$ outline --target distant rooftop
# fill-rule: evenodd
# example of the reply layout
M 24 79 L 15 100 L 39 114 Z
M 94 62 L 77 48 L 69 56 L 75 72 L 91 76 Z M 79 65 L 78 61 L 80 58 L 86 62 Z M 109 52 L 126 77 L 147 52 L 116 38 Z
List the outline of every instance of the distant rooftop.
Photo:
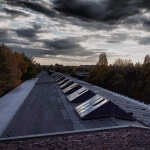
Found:
M 114 93 L 101 88 L 65 75 L 59 73 L 55 73 L 56 75 L 63 76 L 65 80 L 59 80 L 63 83 L 56 81 L 56 76 L 49 75 L 47 72 L 41 72 L 38 76 L 38 81 L 36 81 L 34 86 L 30 92 L 27 97 L 25 97 L 23 102 L 15 114 L 10 120 L 11 120 L 7 125 L 5 124 L 6 128 L 3 128 L 3 132 L 1 137 L 12 137 L 19 136 L 40 134 L 49 133 L 53 133 L 69 131 L 80 131 L 88 129 L 93 129 L 97 128 L 110 127 L 110 128 L 128 125 L 140 126 L 142 127 L 150 125 L 150 110 L 149 106 L 128 98 Z M 79 84 L 80 86 L 88 89 L 94 93 L 104 97 L 116 105 L 128 114 L 132 116 L 136 120 L 131 120 L 112 117 L 102 117 L 83 120 L 79 115 L 75 109 L 78 106 L 84 102 L 72 103 L 67 98 L 68 95 L 63 93 L 62 84 L 65 88 L 65 86 L 73 84 L 72 82 Z M 3 96 L 0 100 L 0 107 L 6 107 L 1 105 L 4 103 Z M 7 96 L 7 101 L 11 101 L 11 97 Z M 17 98 L 17 91 L 13 96 Z M 0 125 L 4 123 L 0 121 Z M 23 92 L 27 89 L 22 89 Z

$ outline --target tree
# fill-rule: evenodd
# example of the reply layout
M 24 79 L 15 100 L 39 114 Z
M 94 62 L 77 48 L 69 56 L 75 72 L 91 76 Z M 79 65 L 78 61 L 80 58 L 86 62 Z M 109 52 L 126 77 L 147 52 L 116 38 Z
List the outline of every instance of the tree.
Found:
M 29 65 L 24 59 L 25 56 L 24 53 L 20 54 L 22 53 L 14 52 L 14 54 L 18 62 L 18 66 L 22 73 L 22 75 L 27 72 L 27 69 Z
M 96 64 L 99 65 L 108 65 L 107 57 L 105 53 L 101 53 L 103 54 L 100 54 L 98 63 Z
M 116 74 L 112 76 L 109 80 L 107 84 L 107 88 L 108 86 L 110 90 L 111 88 L 111 90 L 116 92 L 121 93 L 123 94 L 126 90 L 126 81 L 123 75 L 119 74 Z
M 135 67 L 141 67 L 143 65 L 139 62 L 138 61 L 135 65 Z
M 15 87 L 21 82 L 20 78 L 21 76 L 21 72 L 18 67 L 18 63 L 16 57 L 15 58 L 14 54 L 11 49 L 6 46 L 7 45 L 2 44 L 1 46 L 0 44 L 0 73 L 1 71 L 0 76 L 0 96 L 4 95 L 5 93 L 5 92 L 9 91 Z
M 36 76 L 36 75 L 40 70 L 40 65 L 35 63 L 33 60 L 31 60 L 28 58 L 23 54 L 17 53 L 19 52 L 14 52 L 9 48 L 5 45 L 4 44 L 0 45 L 0 97 L 2 96 L 17 86 L 23 81 L 21 80 L 26 81 L 24 80 L 30 79 Z
M 40 65 L 35 62 L 34 59 L 30 58 L 32 59 L 30 59 L 23 54 L 22 53 L 23 57 L 23 58 L 28 67 L 27 66 L 27 71 L 25 72 L 24 73 L 22 77 L 21 78 L 23 81 L 28 80 L 32 78 L 35 78 L 38 72 L 39 73 L 41 70 Z
M 113 64 L 113 66 L 124 67 L 133 67 L 133 65 L 132 60 L 128 59 L 121 59 L 119 58 L 115 60 Z
M 150 56 L 148 55 L 146 55 L 144 60 L 144 64 L 149 63 L 150 63 Z

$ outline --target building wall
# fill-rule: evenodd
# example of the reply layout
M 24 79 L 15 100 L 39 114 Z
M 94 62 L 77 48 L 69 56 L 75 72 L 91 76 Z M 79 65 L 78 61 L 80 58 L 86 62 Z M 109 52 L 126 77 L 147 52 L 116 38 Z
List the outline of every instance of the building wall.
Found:
M 86 149 L 93 150 L 150 150 L 150 130 L 148 129 L 143 129 L 136 127 L 127 127 L 123 128 L 107 129 L 102 130 L 92 131 L 77 133 L 60 134 L 56 135 L 48 135 L 40 137 L 33 137 L 22 139 L 16 139 L 10 140 L 0 141 L 0 150 L 23 150 L 27 149 L 32 150 L 36 150 L 41 149 L 46 150 L 52 150 L 56 149 L 61 150 L 70 150 L 74 149 L 79 150 L 77 149 L 86 150 Z

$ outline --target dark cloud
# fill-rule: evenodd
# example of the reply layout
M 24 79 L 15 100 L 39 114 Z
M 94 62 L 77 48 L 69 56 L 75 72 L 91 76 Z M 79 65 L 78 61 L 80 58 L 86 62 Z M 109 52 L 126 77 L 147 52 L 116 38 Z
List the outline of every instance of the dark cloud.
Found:
M 107 7 L 105 14 L 102 19 L 102 21 L 106 22 L 115 23 L 119 23 L 118 21 L 122 20 L 130 16 L 132 16 L 136 14 L 140 13 L 140 11 L 135 5 L 131 4 L 129 0 L 123 1 L 125 0 L 110 0 Z
M 27 46 L 31 44 L 30 43 L 26 41 L 19 38 L 19 39 L 14 37 L 15 30 L 14 32 L 14 30 L 6 29 L 0 29 L 0 44 L 4 43 L 7 44 L 15 44 Z
M 60 39 L 48 40 L 43 40 L 44 46 L 40 48 L 32 48 L 31 44 L 29 47 L 30 48 L 25 48 L 20 45 L 26 45 L 24 44 L 26 43 L 16 46 L 16 44 L 11 46 L 12 49 L 19 52 L 25 52 L 26 55 L 30 57 L 38 57 L 43 58 L 48 56 L 49 57 L 56 57 L 57 55 L 61 55 L 63 61 L 64 58 L 65 60 L 64 56 L 70 56 L 74 57 L 77 56 L 86 57 L 90 57 L 96 53 L 87 50 L 83 47 L 76 43 L 79 40 L 75 38 L 67 38 L 65 39 Z M 67 59 L 66 61 L 68 61 Z
M 33 23 L 33 28 L 36 30 L 38 30 L 42 28 L 42 26 L 41 25 L 34 22 Z
M 19 46 L 10 46 L 10 49 L 11 47 L 14 51 L 21 52 L 19 53 L 23 52 L 29 57 L 37 57 L 47 59 L 58 59 L 65 62 L 78 63 L 80 64 L 84 62 L 85 63 L 87 64 L 87 59 L 88 61 L 88 63 L 92 64 L 93 62 L 95 65 L 98 60 L 98 58 L 99 54 L 95 53 L 95 55 L 93 52 L 93 55 L 88 55 L 82 56 L 81 54 L 82 59 L 81 59 L 77 57 L 81 55 L 74 55 L 76 54 L 70 55 L 66 55 L 68 56 L 67 58 L 65 54 L 59 51 L 55 52 L 50 49 L 49 50 L 44 48 L 24 48 L 18 45 Z M 122 57 L 127 57 L 130 55 L 118 55 L 117 53 L 107 52 L 107 57 L 110 57 L 108 58 L 113 59 L 117 57 L 119 58 Z M 108 49 L 101 49 L 100 48 L 99 53 L 104 52 L 108 51 L 106 50 Z M 57 56 L 57 55 L 62 55 L 58 57 Z M 78 56 L 76 57 L 73 56 Z M 93 61 L 94 59 L 94 62 Z
M 24 52 L 26 56 L 27 55 L 29 57 L 42 57 L 40 58 L 46 57 L 43 55 L 45 55 L 47 51 L 45 50 L 47 49 L 41 48 L 30 48 L 32 47 L 25 48 L 21 46 L 17 45 L 19 46 L 14 45 L 12 46 L 8 46 L 11 48 L 13 48 L 11 49 L 20 53 Z
M 29 0 L 4 0 L 6 1 L 1 0 L 0 1 L 2 4 L 6 4 L 15 6 L 19 6 L 24 8 L 28 8 L 39 13 L 41 13 L 50 17 L 55 17 L 56 13 L 56 11 L 54 11 L 50 6 L 48 7 L 44 5 L 47 5 L 43 2 L 40 2 L 43 4 L 41 4 L 36 1 L 32 1 L 32 2 Z
M 39 24 L 33 22 L 32 24 L 32 28 L 27 28 L 23 29 L 25 28 L 20 29 L 12 30 L 15 31 L 18 36 L 21 37 L 26 38 L 31 41 L 32 39 L 32 42 L 38 40 L 38 38 L 37 34 L 40 33 L 44 33 L 47 31 L 43 30 L 42 31 L 42 26 Z
M 21 16 L 25 17 L 29 17 L 30 15 L 22 11 L 9 9 L 8 8 L 4 8 L 0 10 L 0 12 L 5 12 L 6 14 L 11 16 L 11 18 L 15 18 Z
M 65 14 L 66 17 L 71 16 L 76 17 L 84 21 L 94 20 L 111 24 L 116 24 L 120 22 L 120 20 L 122 20 L 129 17 L 140 13 L 140 8 L 150 9 L 150 2 L 147 0 L 93 0 L 53 0 L 54 6 L 52 7 L 51 5 L 47 6 L 44 2 L 38 3 L 38 1 L 21 0 L 0 0 L 2 3 L 6 3 L 6 4 L 24 7 L 26 7 L 37 12 L 41 13 L 50 17 L 53 17 L 64 18 L 62 14 Z M 61 15 L 56 12 L 57 11 L 61 12 Z
M 141 45 L 150 45 L 150 37 L 143 37 L 139 39 L 138 43 Z
M 114 33 L 113 35 L 112 33 L 110 37 L 109 35 L 107 42 L 110 43 L 119 43 L 124 41 L 128 39 L 129 38 L 128 34 L 123 33 L 125 34 L 119 33 Z
M 148 0 L 137 0 L 137 3 L 139 7 L 150 9 L 150 1 Z
M 24 1 L 24 2 L 21 3 L 28 8 L 37 12 L 41 13 L 50 17 L 55 17 L 56 15 L 56 13 L 53 9 L 45 7 L 37 3 L 29 2 Z
M 3 29 L 0 29 L 0 38 L 2 38 L 3 36 L 3 38 L 7 36 L 7 30 Z
M 40 42 L 39 37 L 38 38 L 37 34 L 48 32 L 45 30 L 43 30 L 41 25 L 34 22 L 31 22 L 32 28 L 28 28 L 16 29 L 4 28 L 0 28 L 0 43 L 12 44 L 19 45 L 19 44 L 25 46 L 31 45 L 32 43 L 36 42 Z
M 106 23 L 102 22 L 98 22 L 94 20 L 88 22 L 79 20 L 74 21 L 76 20 L 73 18 L 71 18 L 70 21 L 72 24 L 78 26 L 83 28 L 81 29 L 93 31 L 99 30 L 110 31 L 117 28 L 117 25 L 111 24 L 113 25 L 110 25 Z
M 82 19 L 95 19 L 93 20 L 97 19 L 99 20 L 104 13 L 104 4 L 100 3 L 102 2 L 93 1 L 77 0 L 69 0 L 71 1 L 63 0 L 58 0 L 54 1 L 55 5 L 55 9 L 66 14 L 66 15 L 77 16 L 81 18 Z
M 149 31 L 150 29 L 149 25 L 150 19 L 150 18 L 145 19 L 143 15 L 143 10 L 149 12 L 150 12 L 150 1 L 146 0 L 93 0 L 64 0 L 55 0 L 54 2 L 55 10 L 59 11 L 60 13 L 65 15 L 72 24 L 76 25 L 88 30 L 105 30 L 110 31 L 119 27 L 118 25 L 124 26 L 126 28 L 132 29 L 131 28 L 139 30 L 145 30 Z M 143 24 L 143 28 L 139 28 L 139 24 L 140 25 Z
M 6 24 L 9 29 L 5 29 L 1 24 L 0 35 L 0 42 L 9 43 L 15 51 L 24 52 L 29 56 L 36 57 L 41 57 L 43 58 L 47 56 L 56 58 L 59 54 L 59 58 L 64 61 L 71 61 L 71 57 L 80 56 L 88 58 L 89 59 L 85 61 L 92 60 L 99 57 L 97 56 L 103 51 L 99 49 L 93 50 L 88 50 L 88 48 L 80 45 L 80 42 L 90 41 L 92 38 L 92 41 L 96 40 L 95 48 L 99 45 L 97 41 L 102 40 L 105 44 L 112 45 L 107 43 L 119 43 L 131 38 L 133 40 L 142 45 L 149 45 L 150 41 L 150 37 L 131 37 L 137 34 L 129 36 L 130 32 L 125 33 L 125 30 L 121 30 L 121 28 L 124 28 L 136 31 L 137 30 L 146 31 L 150 31 L 150 18 L 145 15 L 144 17 L 144 12 L 150 12 L 150 2 L 147 0 L 53 0 L 53 5 L 47 3 L 42 0 L 41 1 L 35 0 L 0 0 L 0 8 L 1 8 L 2 15 L 4 17 L 8 18 L 8 22 Z M 30 15 L 32 19 L 26 21 L 22 26 L 20 19 L 18 25 L 16 21 L 12 23 L 13 18 L 20 17 L 24 18 L 29 16 Z M 52 28 L 52 35 L 61 36 L 57 39 L 43 39 L 46 37 L 39 34 L 46 33 L 50 33 Z M 111 54 L 108 49 L 108 56 L 114 58 L 118 55 L 115 53 Z M 83 29 L 83 35 L 81 32 L 81 37 L 74 32 L 78 29 L 82 32 Z M 70 25 L 70 24 L 75 25 L 75 30 Z M 92 30 L 95 35 L 90 35 Z M 103 31 L 105 32 L 94 32 L 99 30 Z M 36 49 L 36 43 L 40 42 L 39 43 Z M 66 60 L 65 56 L 70 59 Z M 69 33 L 73 30 L 73 35 L 72 33 Z M 80 37 L 73 37 L 75 35 Z M 39 22 L 39 24 L 33 22 Z M 70 38 L 70 34 L 73 36 Z M 117 28 L 118 30 L 113 30 Z M 1 20 L 2 23 L 2 17 Z
M 56 0 L 55 3 L 55 9 L 67 15 L 79 17 L 79 18 L 85 20 L 86 18 L 88 22 L 89 18 L 90 20 L 94 20 L 99 21 L 113 23 L 115 22 L 133 15 L 139 13 L 139 9 L 129 0 L 123 1 L 125 0 L 94 0 L 96 1 L 88 0 L 69 0 L 71 1 L 65 0 Z
M 150 18 L 148 17 L 144 17 L 142 18 L 141 19 L 142 25 L 141 30 L 144 30 L 149 32 L 150 30 Z
M 76 56 L 88 56 L 94 54 L 92 51 L 89 51 L 87 50 L 76 42 L 79 42 L 79 39 L 75 38 L 66 38 L 64 39 L 56 39 L 49 41 L 44 41 L 45 47 L 49 49 L 49 53 L 53 55 L 61 55 Z
M 23 1 L 21 0 L 0 0 L 0 3 L 3 4 L 7 4 L 11 5 L 18 6 L 19 2 Z
M 30 45 L 30 43 L 25 41 L 11 38 L 0 38 L 0 43 L 2 44 L 3 43 L 8 44 L 12 44 L 19 45 L 26 46 Z
M 26 46 L 30 45 L 30 43 L 23 40 L 17 38 L 17 40 L 14 36 L 13 38 L 14 34 L 14 31 L 9 29 L 0 29 L 0 44 L 4 43 L 7 44 L 9 44 L 22 45 Z
M 16 30 L 17 35 L 21 37 L 24 37 L 29 39 L 32 38 L 36 38 L 36 32 L 37 34 L 36 30 L 32 29 L 20 29 Z
M 123 24 L 131 24 L 136 23 L 136 19 L 132 19 L 126 20 L 130 17 L 141 13 L 141 8 L 144 8 L 149 9 L 149 1 L 147 6 L 146 4 L 146 0 L 93 0 L 61 0 L 53 0 L 53 6 L 49 5 L 47 5 L 42 0 L 41 3 L 37 1 L 21 0 L 6 0 L 6 1 L 2 3 L 6 3 L 10 5 L 20 6 L 24 8 L 28 8 L 32 10 L 45 15 L 51 18 L 55 18 L 55 20 L 59 20 L 60 23 L 65 21 L 70 23 L 71 24 L 82 27 L 85 29 L 90 30 L 105 30 L 109 31 L 119 27 L 116 25 Z M 128 22 L 122 22 L 124 20 Z

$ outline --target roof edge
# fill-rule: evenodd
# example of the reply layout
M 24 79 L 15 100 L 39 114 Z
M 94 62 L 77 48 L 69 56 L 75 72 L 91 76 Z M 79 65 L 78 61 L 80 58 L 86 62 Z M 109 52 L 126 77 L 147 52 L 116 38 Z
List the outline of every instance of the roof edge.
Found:
M 92 129 L 80 130 L 73 131 L 61 132 L 54 133 L 38 134 L 34 135 L 20 136 L 14 137 L 4 138 L 0 138 L 0 142 L 8 141 L 23 140 L 37 138 L 49 137 L 54 136 L 68 135 L 73 134 L 85 133 L 88 132 L 86 133 L 91 132 L 102 131 L 113 130 L 117 129 L 132 128 L 147 130 L 150 130 L 150 128 L 148 127 L 144 127 L 132 125 L 126 125 L 124 126 L 111 127 L 99 128 Z

